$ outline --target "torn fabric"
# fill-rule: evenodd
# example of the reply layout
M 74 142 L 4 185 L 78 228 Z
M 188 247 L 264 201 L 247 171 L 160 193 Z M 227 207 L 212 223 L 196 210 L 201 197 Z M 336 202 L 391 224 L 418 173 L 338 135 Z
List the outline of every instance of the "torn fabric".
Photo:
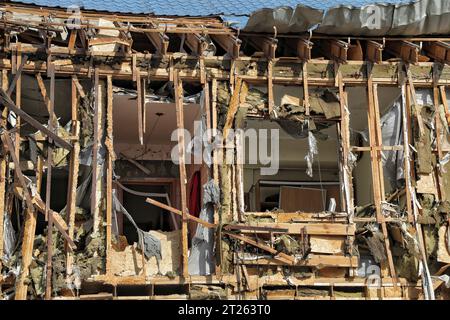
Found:
M 114 210 L 122 212 L 132 224 L 136 229 L 139 239 L 138 247 L 144 252 L 146 258 L 148 259 L 154 256 L 159 262 L 161 259 L 161 241 L 151 234 L 140 229 L 135 222 L 132 217 L 120 202 L 116 195 L 113 192 L 113 198 Z M 143 242 L 144 248 L 141 247 Z

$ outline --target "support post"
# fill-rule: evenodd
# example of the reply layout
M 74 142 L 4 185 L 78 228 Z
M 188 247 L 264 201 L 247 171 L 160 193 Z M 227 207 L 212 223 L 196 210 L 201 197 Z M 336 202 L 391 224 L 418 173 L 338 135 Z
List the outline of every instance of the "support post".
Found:
M 182 83 L 177 71 L 174 74 L 175 101 L 176 105 L 176 114 L 178 137 L 178 153 L 179 161 L 180 183 L 180 187 L 182 211 L 182 240 L 182 274 L 185 280 L 189 276 L 188 269 L 188 241 L 187 228 L 188 218 L 187 216 L 189 213 L 187 205 L 187 197 L 186 188 L 187 180 L 186 176 L 185 159 L 184 125 L 183 94 Z

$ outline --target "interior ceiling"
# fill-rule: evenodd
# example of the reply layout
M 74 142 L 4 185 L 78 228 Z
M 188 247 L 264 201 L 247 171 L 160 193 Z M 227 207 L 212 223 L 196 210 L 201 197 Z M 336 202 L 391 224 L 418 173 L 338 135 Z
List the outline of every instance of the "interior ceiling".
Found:
M 176 128 L 176 109 L 174 103 L 145 103 L 146 121 L 144 139 L 144 144 L 162 145 L 163 144 L 175 144 L 171 140 L 172 133 Z M 128 94 L 126 95 L 114 95 L 113 111 L 114 135 L 115 142 L 139 145 L 138 122 L 137 102 L 135 95 Z M 200 106 L 197 104 L 185 104 L 184 109 L 184 127 L 193 133 L 194 121 L 200 119 Z
M 252 120 L 248 119 L 246 129 L 279 129 L 279 163 L 280 167 L 293 168 L 302 168 L 306 166 L 306 162 L 304 158 L 309 151 L 308 138 L 298 139 L 294 138 L 283 130 L 276 122 L 268 120 Z M 336 125 L 334 125 L 320 132 L 328 136 L 327 140 L 321 140 L 317 139 L 319 154 L 315 161 L 320 161 L 320 165 L 325 168 L 338 168 L 337 141 Z M 246 141 L 245 155 L 247 160 L 249 158 L 249 143 Z M 249 165 L 246 159 L 246 163 L 245 167 L 258 167 L 261 165 Z M 269 143 L 268 148 L 268 154 L 270 155 L 271 148 Z M 268 140 L 272 136 L 269 131 L 267 134 Z

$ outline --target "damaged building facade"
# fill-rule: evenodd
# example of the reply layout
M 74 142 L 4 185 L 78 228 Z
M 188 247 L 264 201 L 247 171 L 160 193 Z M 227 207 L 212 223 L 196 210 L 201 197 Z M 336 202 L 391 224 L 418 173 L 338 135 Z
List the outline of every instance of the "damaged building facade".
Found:
M 268 1 L 262 8 L 231 1 L 226 9 L 184 1 L 132 1 L 128 3 L 83 1 L 80 9 L 65 1 L 5 1 L 0 4 L 1 136 L 0 173 L 0 299 L 449 299 L 450 231 L 450 43 L 450 7 L 445 1 L 425 0 L 378 5 L 356 0 L 361 7 L 338 6 L 340 1 L 328 1 L 337 7 L 305 7 L 301 1 L 287 1 L 285 8 Z

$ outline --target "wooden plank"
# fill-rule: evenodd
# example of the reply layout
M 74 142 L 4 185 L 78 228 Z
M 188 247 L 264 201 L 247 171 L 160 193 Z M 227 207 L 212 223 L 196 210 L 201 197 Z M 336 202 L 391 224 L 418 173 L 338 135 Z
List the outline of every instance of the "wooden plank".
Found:
M 53 249 L 53 222 L 52 215 L 49 215 L 49 213 L 51 202 L 51 187 L 52 177 L 53 155 L 53 149 L 51 146 L 52 141 L 49 137 L 49 143 L 47 155 L 47 165 L 46 188 L 45 211 L 45 216 L 48 221 L 47 228 L 47 237 L 46 241 L 47 245 L 47 263 L 46 270 L 47 274 L 46 279 L 46 289 L 45 298 L 50 301 L 52 294 L 52 271 Z M 55 86 L 55 78 L 54 67 L 51 63 L 49 66 L 50 82 L 50 95 L 49 112 L 48 129 L 52 132 L 54 132 L 54 127 L 53 118 L 55 117 L 54 112 Z
M 235 89 L 230 100 L 226 117 L 225 123 L 223 129 L 223 141 L 225 142 L 228 137 L 228 132 L 232 127 L 235 115 L 237 111 L 240 102 L 244 101 L 248 93 L 248 87 L 247 83 L 238 77 Z
M 69 179 L 68 183 L 67 202 L 66 209 L 67 211 L 66 220 L 68 227 L 68 236 L 73 240 L 75 227 L 76 203 L 76 197 L 78 181 L 79 167 L 79 158 L 80 146 L 78 141 L 75 141 L 70 156 Z M 79 127 L 78 120 L 78 98 L 75 80 L 72 76 L 71 83 L 71 109 L 72 131 L 72 135 L 78 136 Z M 71 251 L 66 251 L 66 272 L 67 276 L 72 274 L 73 257 Z
M 274 107 L 274 101 L 273 82 L 273 61 L 271 58 L 268 62 L 267 71 L 267 89 L 268 97 L 268 111 L 270 116 L 272 116 L 273 111 Z
M 106 175 L 106 273 L 109 274 L 111 267 L 111 252 L 112 230 L 112 221 L 113 201 L 112 197 L 113 163 L 114 152 L 113 147 L 113 92 L 112 77 L 108 75 L 107 80 L 107 108 L 106 112 L 107 124 L 107 138 L 109 141 L 108 147 Z
M 21 108 L 22 96 L 22 71 L 19 66 L 25 66 L 20 62 L 22 61 L 21 44 L 19 43 L 15 53 L 16 61 L 16 69 L 14 69 L 15 73 L 15 77 L 17 77 L 15 82 L 17 83 L 16 88 L 15 101 L 15 105 L 19 108 Z M 16 113 L 17 118 L 16 121 L 16 129 L 14 141 L 15 141 L 15 151 L 16 155 L 20 163 L 20 135 L 21 119 L 20 115 Z M 7 92 L 8 97 L 10 96 Z M 10 88 L 12 87 L 10 84 Z
M 176 107 L 176 114 L 178 138 L 178 156 L 179 162 L 180 184 L 181 203 L 182 211 L 182 274 L 185 279 L 189 276 L 188 267 L 188 228 L 187 224 L 189 211 L 187 205 L 187 196 L 186 187 L 187 181 L 185 163 L 185 152 L 184 148 L 185 144 L 184 139 L 184 113 L 183 92 L 182 83 L 177 71 L 174 74 L 175 101 Z
M 292 234 L 302 234 L 304 230 L 304 232 L 309 235 L 346 235 L 350 236 L 355 234 L 355 228 L 356 228 L 354 224 L 334 223 L 279 223 L 259 222 L 256 224 L 245 224 L 245 226 L 253 225 L 261 227 L 273 228 L 288 229 L 287 233 Z M 263 231 L 254 231 L 256 230 L 247 231 L 243 230 L 242 233 L 258 233 Z M 238 226 L 241 224 L 235 224 Z
M 143 140 L 144 138 L 143 119 L 143 108 L 142 87 L 142 83 L 139 68 L 136 68 L 136 76 L 137 96 L 137 103 L 138 123 L 138 130 L 139 142 L 142 146 L 144 142 Z
M 376 210 L 377 220 L 381 225 L 384 238 L 384 242 L 391 276 L 393 279 L 397 279 L 397 277 L 393 261 L 386 224 L 381 207 L 381 202 L 385 200 L 383 172 L 381 153 L 379 150 L 372 150 L 371 155 L 371 161 L 373 185 L 374 199 Z M 381 146 L 382 144 L 381 126 L 379 116 L 378 96 L 377 85 L 372 83 L 372 73 L 369 67 L 368 74 L 368 91 L 367 89 L 368 97 L 368 128 L 370 135 L 370 146 Z
M 303 90 L 303 101 L 305 109 L 305 114 L 308 116 L 310 113 L 310 105 L 309 92 L 308 79 L 307 66 L 307 62 L 303 62 L 302 67 Z
M 99 85 L 99 75 L 98 68 L 95 68 L 94 77 L 94 100 L 95 98 L 94 107 L 94 122 L 93 120 L 94 131 L 92 151 L 92 171 L 91 194 L 91 201 L 90 205 L 91 215 L 93 216 L 94 224 L 93 229 L 94 233 L 98 232 L 99 226 L 99 211 L 98 209 L 99 205 L 97 195 L 98 166 L 98 162 L 99 140 L 100 139 L 99 128 L 101 120 L 100 112 L 100 108 L 102 108 L 101 101 L 101 96 Z
M 75 75 L 72 75 L 72 81 L 74 82 L 80 96 L 80 97 L 84 99 L 86 96 L 86 94 L 83 88 L 78 79 L 77 75 L 73 74 Z
M 326 235 L 328 236 L 318 235 L 311 235 L 309 238 L 311 251 L 312 253 L 335 254 L 344 254 L 345 245 L 346 241 L 346 236 L 332 236 Z
M 293 264 L 295 266 L 304 266 L 315 267 L 319 266 L 324 267 L 358 267 L 358 258 L 355 256 L 349 256 L 327 255 L 314 255 L 310 254 L 305 260 L 299 260 Z M 247 265 L 269 266 L 276 265 L 292 265 L 291 263 L 280 263 L 279 259 L 269 258 L 259 258 L 261 259 L 249 260 L 245 260 L 240 263 Z

